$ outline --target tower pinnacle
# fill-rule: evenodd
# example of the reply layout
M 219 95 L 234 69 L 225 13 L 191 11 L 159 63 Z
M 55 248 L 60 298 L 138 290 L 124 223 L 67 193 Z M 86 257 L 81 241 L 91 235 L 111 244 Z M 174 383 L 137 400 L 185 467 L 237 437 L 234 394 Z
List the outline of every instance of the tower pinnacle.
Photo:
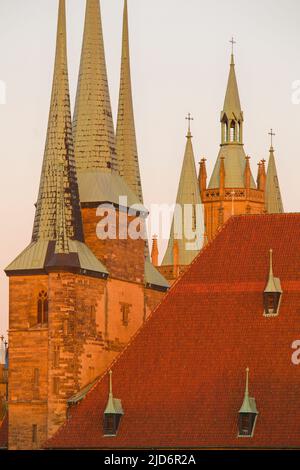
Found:
M 234 59 L 233 50 L 232 50 L 230 66 L 230 70 L 229 74 L 227 88 L 224 103 L 224 105 L 221 117 L 221 121 L 226 120 L 228 121 L 229 125 L 231 125 L 230 121 L 237 122 L 243 122 L 243 113 L 241 107 L 239 93 L 236 76 L 235 69 L 235 63 Z M 243 142 L 239 139 L 236 138 L 232 141 L 241 143 Z M 233 40 L 231 42 L 235 43 Z
M 74 156 L 72 132 L 67 59 L 66 30 L 65 0 L 59 0 L 56 53 L 50 109 L 47 134 L 41 178 L 33 232 L 32 241 L 43 240 L 57 240 L 58 234 L 58 227 L 64 227 L 64 233 L 67 238 L 83 242 L 83 234 Z
M 123 23 L 122 51 L 119 102 L 116 139 L 116 144 L 118 163 L 119 176 L 123 177 L 130 189 L 137 195 L 140 202 L 143 203 L 143 197 L 137 146 L 135 127 L 132 92 L 131 77 L 129 38 L 128 12 L 127 1 L 125 0 L 124 4 Z
M 178 217 L 178 213 L 174 215 L 167 250 L 163 260 L 162 265 L 167 266 L 174 266 L 176 261 L 179 266 L 186 266 L 190 264 L 198 253 L 201 247 L 198 250 L 195 243 L 193 249 L 189 249 L 189 245 L 194 240 L 189 240 L 187 235 L 190 229 L 195 230 L 197 219 L 196 212 L 201 204 L 200 190 L 197 175 L 192 141 L 192 137 L 189 130 L 187 137 L 184 158 L 181 173 L 176 202 L 176 207 L 182 210 L 182 218 Z M 187 213 L 188 207 L 192 213 Z M 204 231 L 204 225 L 199 229 Z M 187 119 L 192 120 L 190 114 Z M 198 227 L 198 236 L 200 235 Z
M 84 274 L 91 273 L 98 277 L 107 277 L 108 273 L 106 269 L 84 243 L 84 239 L 74 155 L 69 89 L 66 40 L 66 25 L 65 0 L 60 0 L 59 4 L 56 51 L 50 111 L 40 185 L 31 244 L 4 270 L 9 276 L 23 271 L 36 271 L 46 273 L 58 269 L 69 269 Z
M 268 213 L 282 213 L 284 212 L 281 194 L 279 182 L 276 165 L 275 159 L 275 155 L 273 145 L 273 138 L 275 135 L 272 128 L 269 134 L 271 137 L 271 145 L 269 153 L 269 159 L 266 178 L 265 203 L 265 208 Z
M 245 188 L 244 176 L 246 163 L 246 156 L 243 145 L 243 132 L 244 118 L 241 106 L 237 81 L 233 54 L 231 54 L 231 60 L 229 73 L 223 109 L 221 113 L 221 147 L 218 158 L 213 171 L 209 185 L 210 189 L 218 188 L 220 183 L 219 178 L 220 172 L 221 156 L 225 154 L 226 158 L 225 166 L 226 174 L 225 188 Z M 251 188 L 255 189 L 255 182 L 251 173 Z M 231 40 L 232 48 L 235 43 L 234 39 Z
M 115 145 L 115 138 L 106 68 L 104 44 L 99 0 L 87 0 L 84 33 L 80 67 L 73 124 L 76 165 L 78 170 L 100 170 L 106 172 L 110 172 L 117 169 L 117 163 Z

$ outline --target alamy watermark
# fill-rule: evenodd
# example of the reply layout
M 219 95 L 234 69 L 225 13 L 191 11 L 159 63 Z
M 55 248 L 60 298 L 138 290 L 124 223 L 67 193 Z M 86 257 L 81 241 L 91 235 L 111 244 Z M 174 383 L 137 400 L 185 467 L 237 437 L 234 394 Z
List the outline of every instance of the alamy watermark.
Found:
M 170 236 L 170 225 L 175 240 L 183 240 L 185 250 L 200 250 L 203 245 L 204 237 L 204 212 L 202 204 L 186 204 L 182 205 L 178 204 L 173 205 L 163 204 L 152 204 L 149 212 L 140 204 L 128 206 L 127 196 L 119 196 L 118 211 L 114 204 L 105 203 L 98 206 L 96 214 L 100 219 L 96 229 L 97 237 L 102 240 L 110 239 L 112 240 L 116 239 L 123 240 L 130 239 L 134 240 L 141 239 L 147 240 L 147 233 L 156 233 L 161 240 L 168 240 Z
M 300 365 L 300 340 L 296 340 L 292 343 L 291 347 L 295 350 L 293 354 L 292 355 L 292 363 L 295 365 Z

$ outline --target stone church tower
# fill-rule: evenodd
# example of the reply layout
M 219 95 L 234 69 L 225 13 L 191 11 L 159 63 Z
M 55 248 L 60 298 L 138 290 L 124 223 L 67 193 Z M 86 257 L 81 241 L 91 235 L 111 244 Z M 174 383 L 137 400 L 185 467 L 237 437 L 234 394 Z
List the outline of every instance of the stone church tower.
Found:
M 208 239 L 212 239 L 220 227 L 233 215 L 263 213 L 265 209 L 265 193 L 266 177 L 264 161 L 260 162 L 258 173 L 257 184 L 255 183 L 250 166 L 250 159 L 245 153 L 243 136 L 244 116 L 241 107 L 235 69 L 234 56 L 232 53 L 227 89 L 223 109 L 221 113 L 221 142 L 219 154 L 208 187 L 206 180 L 206 162 L 204 158 L 200 163 L 200 173 L 199 178 L 201 195 L 205 210 L 205 223 Z
M 161 265 L 157 269 L 172 283 L 178 277 L 193 260 L 199 252 L 203 245 L 214 238 L 218 231 L 231 216 L 243 214 L 278 213 L 283 212 L 283 207 L 276 166 L 272 141 L 274 133 L 271 129 L 271 145 L 267 173 L 265 167 L 265 159 L 259 162 L 256 183 L 253 177 L 250 166 L 250 158 L 245 154 L 243 136 L 244 116 L 241 106 L 235 70 L 234 54 L 232 50 L 229 75 L 224 104 L 220 119 L 221 127 L 221 142 L 219 154 L 208 185 L 207 178 L 206 159 L 200 160 L 200 171 L 197 179 L 191 133 L 189 128 L 185 153 L 176 202 L 181 208 L 189 204 L 192 208 L 203 203 L 204 211 L 204 222 L 200 227 L 199 237 L 202 241 L 201 246 L 195 250 L 187 249 L 187 241 L 184 236 L 178 238 L 173 220 L 167 249 Z M 152 261 L 154 265 L 158 266 L 158 243 L 155 237 L 152 247 Z
M 201 196 L 205 209 L 205 224 L 208 240 L 211 240 L 223 224 L 233 215 L 283 212 L 281 197 L 275 162 L 273 146 L 271 145 L 267 175 L 265 168 L 265 160 L 259 161 L 257 179 L 255 183 L 250 166 L 250 157 L 245 154 L 243 137 L 244 115 L 241 107 L 235 69 L 234 56 L 232 52 L 228 82 L 223 109 L 221 113 L 221 142 L 219 154 L 208 187 L 207 182 L 206 160 L 202 159 L 200 163 L 199 181 Z
M 141 225 L 148 212 L 142 207 L 127 218 L 128 207 L 141 201 L 118 172 L 118 164 L 107 80 L 99 4 L 99 0 L 87 0 L 85 28 L 75 113 L 72 127 L 67 62 L 65 0 L 59 0 L 59 8 L 56 52 L 52 93 L 46 143 L 31 244 L 5 269 L 9 279 L 9 389 L 8 404 L 10 449 L 37 449 L 65 422 L 69 407 L 81 400 L 96 378 L 102 373 L 125 346 L 163 296 L 169 284 L 145 257 L 145 241 L 120 238 L 118 229 L 116 239 L 99 239 L 97 235 L 98 226 L 104 216 L 98 212 L 98 206 L 105 203 L 108 212 L 116 215 L 116 227 L 125 229 L 133 219 Z M 127 203 L 120 207 L 119 196 L 127 196 Z M 133 151 L 132 159 L 138 166 L 137 155 Z

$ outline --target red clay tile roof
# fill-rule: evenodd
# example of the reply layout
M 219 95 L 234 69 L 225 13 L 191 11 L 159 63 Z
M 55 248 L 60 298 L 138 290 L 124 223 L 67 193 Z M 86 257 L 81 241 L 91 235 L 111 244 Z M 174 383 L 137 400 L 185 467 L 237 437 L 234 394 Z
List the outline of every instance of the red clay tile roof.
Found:
M 6 416 L 0 425 L 0 449 L 6 449 L 8 446 L 8 416 Z
M 104 375 L 81 403 L 72 409 L 71 417 L 45 447 L 56 448 L 220 447 L 300 447 L 300 367 L 292 364 L 292 343 L 300 337 L 300 214 L 275 215 L 241 216 L 232 218 L 212 243 L 203 250 L 188 270 L 174 286 L 127 349 L 119 357 L 112 367 L 114 396 L 121 399 L 125 414 L 121 421 L 118 436 L 114 438 L 104 438 L 102 428 L 103 413 L 108 399 L 108 374 Z M 245 382 L 245 368 L 250 366 L 250 396 L 255 397 L 259 414 L 253 439 L 237 439 L 237 424 L 238 412 L 243 402 Z M 284 291 L 279 316 L 274 318 L 263 317 L 263 293 L 268 277 L 270 247 L 274 250 L 274 275 L 279 277 Z

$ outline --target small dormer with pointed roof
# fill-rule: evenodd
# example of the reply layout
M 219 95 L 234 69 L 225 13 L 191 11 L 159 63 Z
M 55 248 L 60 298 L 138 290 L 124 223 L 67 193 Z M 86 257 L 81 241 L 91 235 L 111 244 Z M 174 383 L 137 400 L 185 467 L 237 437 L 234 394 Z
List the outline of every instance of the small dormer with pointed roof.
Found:
M 239 411 L 238 430 L 238 437 L 253 437 L 257 418 L 258 414 L 255 398 L 249 396 L 249 368 L 246 368 L 246 382 L 244 399 L 241 407 Z
M 110 369 L 109 374 L 109 396 L 107 404 L 104 413 L 104 420 L 103 424 L 104 432 L 104 436 L 111 437 L 116 437 L 119 426 L 121 418 L 124 414 L 121 400 L 114 398 L 113 394 L 112 381 L 112 372 Z
M 268 281 L 266 287 L 264 291 L 264 316 L 270 317 L 271 316 L 278 316 L 283 292 L 282 289 L 280 279 L 274 276 L 273 271 L 273 251 L 271 248 L 269 254 L 270 255 L 269 262 L 269 274 Z

